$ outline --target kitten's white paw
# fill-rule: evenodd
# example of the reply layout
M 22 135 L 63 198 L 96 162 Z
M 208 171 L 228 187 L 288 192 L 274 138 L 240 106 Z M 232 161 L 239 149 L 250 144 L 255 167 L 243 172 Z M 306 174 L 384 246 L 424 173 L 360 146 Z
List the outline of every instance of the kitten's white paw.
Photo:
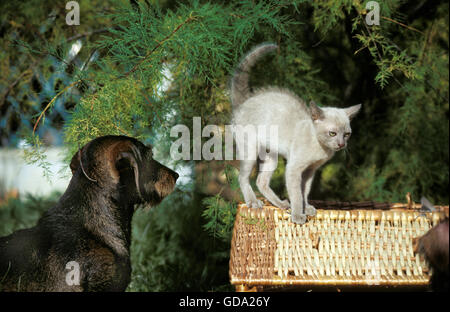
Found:
M 264 204 L 262 201 L 255 199 L 257 200 L 252 200 L 246 203 L 247 207 L 252 208 L 262 208 Z
M 305 212 L 307 216 L 314 216 L 316 215 L 316 211 L 315 207 L 309 204 L 307 204 L 307 206 L 305 208 Z
M 305 224 L 307 220 L 307 216 L 304 214 L 292 214 L 291 217 L 292 222 L 300 225 Z
M 279 208 L 284 209 L 288 209 L 290 208 L 290 204 L 289 200 L 285 199 L 287 200 L 283 200 L 279 206 Z

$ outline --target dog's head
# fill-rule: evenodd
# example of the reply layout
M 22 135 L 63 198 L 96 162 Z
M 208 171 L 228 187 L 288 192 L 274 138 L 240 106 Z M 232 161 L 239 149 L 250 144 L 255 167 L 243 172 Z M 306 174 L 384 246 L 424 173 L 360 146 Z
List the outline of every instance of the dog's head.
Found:
M 145 145 L 133 138 L 122 136 L 104 136 L 95 139 L 85 145 L 73 156 L 70 167 L 74 176 L 77 174 L 81 179 L 85 179 L 91 183 L 95 183 L 102 187 L 114 187 L 118 188 L 120 193 L 124 194 L 129 198 L 133 198 L 136 203 L 148 203 L 153 206 L 161 202 L 163 198 L 173 191 L 178 175 L 176 172 L 166 167 L 153 159 L 152 148 Z

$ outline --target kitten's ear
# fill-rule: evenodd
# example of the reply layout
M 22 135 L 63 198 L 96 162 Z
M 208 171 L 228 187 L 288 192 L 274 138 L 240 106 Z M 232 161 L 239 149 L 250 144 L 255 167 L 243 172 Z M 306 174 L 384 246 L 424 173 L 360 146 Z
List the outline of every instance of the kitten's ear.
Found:
M 310 109 L 311 117 L 313 120 L 314 121 L 319 120 L 323 120 L 325 117 L 323 110 L 318 107 L 314 101 L 310 101 L 310 106 L 309 104 Z
M 361 108 L 361 104 L 357 104 L 359 105 L 356 105 L 349 107 L 345 109 L 344 110 L 350 120 L 352 120 L 357 114 L 360 110 Z

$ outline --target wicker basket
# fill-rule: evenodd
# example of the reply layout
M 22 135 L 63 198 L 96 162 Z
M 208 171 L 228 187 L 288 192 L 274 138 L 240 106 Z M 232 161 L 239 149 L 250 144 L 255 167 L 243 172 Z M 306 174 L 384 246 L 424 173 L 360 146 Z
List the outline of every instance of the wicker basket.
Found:
M 229 267 L 230 280 L 238 291 L 253 290 L 267 290 L 291 286 L 307 289 L 332 289 L 337 290 L 355 287 L 392 287 L 423 288 L 428 285 L 431 272 L 423 258 L 414 252 L 413 239 L 424 234 L 448 214 L 448 206 L 438 206 L 436 212 L 423 213 L 417 210 L 420 206 L 409 201 L 408 204 L 388 204 L 368 202 L 334 202 L 310 201 L 318 209 L 316 216 L 309 219 L 305 225 L 299 225 L 292 223 L 288 212 L 269 205 L 259 209 L 252 209 L 243 204 L 239 205 L 234 226 Z

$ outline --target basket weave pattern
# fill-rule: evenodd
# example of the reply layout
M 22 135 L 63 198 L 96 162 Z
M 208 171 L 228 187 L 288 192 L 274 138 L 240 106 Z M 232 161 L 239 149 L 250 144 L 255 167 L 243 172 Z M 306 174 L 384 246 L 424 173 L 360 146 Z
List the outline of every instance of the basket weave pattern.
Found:
M 298 225 L 291 222 L 289 212 L 268 205 L 261 209 L 252 209 L 240 204 L 238 210 L 233 235 L 230 259 L 230 275 L 231 283 L 237 285 L 302 285 L 309 286 L 344 285 L 348 286 L 371 285 L 428 285 L 431 272 L 423 259 L 413 251 L 413 239 L 424 234 L 444 217 L 444 213 L 437 212 L 422 214 L 412 209 L 389 209 L 383 206 L 376 209 L 331 210 L 317 209 L 317 215 L 303 225 Z

